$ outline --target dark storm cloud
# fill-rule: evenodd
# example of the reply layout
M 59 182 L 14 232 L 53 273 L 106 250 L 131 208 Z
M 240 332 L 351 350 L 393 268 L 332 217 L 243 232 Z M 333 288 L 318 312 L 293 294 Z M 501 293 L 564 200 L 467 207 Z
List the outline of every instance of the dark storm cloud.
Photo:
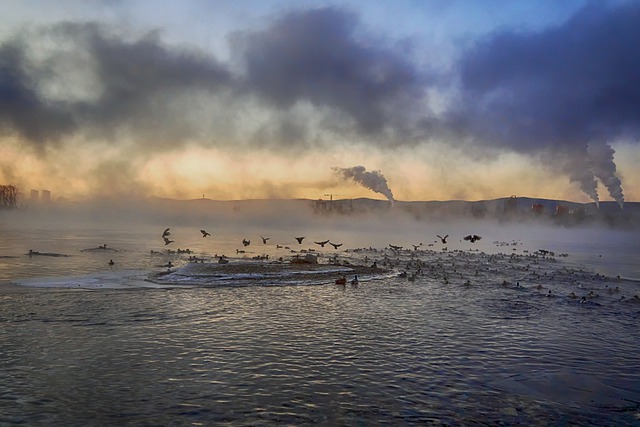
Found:
M 356 33 L 361 24 L 355 15 L 341 9 L 328 8 L 289 12 L 275 21 L 266 30 L 236 33 L 232 46 L 245 67 L 237 73 L 208 53 L 163 44 L 158 33 L 151 32 L 141 36 L 134 36 L 98 23 L 63 23 L 16 34 L 12 41 L 0 45 L 1 125 L 3 130 L 16 133 L 35 147 L 69 136 L 81 135 L 90 139 L 115 141 L 127 135 L 146 149 L 159 149 L 210 134 L 233 123 L 237 127 L 243 126 L 242 112 L 247 108 L 265 108 L 271 112 L 271 123 L 255 126 L 257 133 L 253 139 L 271 147 L 305 145 L 316 139 L 318 129 L 312 129 L 295 107 L 301 103 L 311 105 L 318 111 L 320 128 L 368 137 L 377 144 L 380 132 L 395 133 L 408 128 L 407 111 L 413 111 L 424 94 L 424 77 L 409 60 L 406 52 L 387 46 L 379 39 Z M 91 95 L 80 99 L 58 95 L 57 101 L 48 98 L 43 87 L 54 82 L 68 88 L 86 77 Z M 58 52 L 54 49 L 45 60 L 30 61 L 42 40 L 60 47 Z M 213 106 L 226 113 L 224 117 L 206 111 Z M 265 134 L 279 141 L 262 141 Z M 78 63 L 68 75 L 69 63 Z
M 445 127 L 482 143 L 502 145 L 518 151 L 531 152 L 545 149 L 555 151 L 567 173 L 597 202 L 598 198 L 594 185 L 594 176 L 601 180 L 612 196 L 622 204 L 623 199 L 620 181 L 616 175 L 612 148 L 607 144 L 619 138 L 640 136 L 640 12 L 640 3 L 632 2 L 613 8 L 599 1 L 589 4 L 561 26 L 536 33 L 503 32 L 490 35 L 463 56 L 459 65 L 459 74 L 461 94 L 459 107 L 449 113 Z M 586 154 L 589 160 L 577 162 L 571 159 Z M 598 147 L 587 151 L 587 146 Z
M 613 10 L 602 3 L 593 3 L 581 10 L 562 26 L 534 34 L 510 32 L 494 34 L 478 44 L 462 58 L 459 68 L 464 108 L 457 112 L 463 127 L 488 141 L 526 150 L 559 144 L 584 146 L 589 140 L 614 138 L 626 133 L 638 134 L 640 127 L 640 3 L 630 3 Z
M 62 103 L 49 103 L 39 95 L 37 84 L 25 71 L 30 65 L 25 57 L 25 49 L 19 40 L 12 40 L 0 46 L 0 130 L 3 134 L 12 133 L 17 133 L 29 140 L 39 144 L 47 140 L 57 140 L 63 135 L 73 130 L 75 126 L 72 116 L 65 110 L 66 106 Z
M 174 115 L 167 107 L 178 97 L 189 91 L 204 90 L 214 92 L 223 90 L 229 85 L 231 78 L 229 72 L 212 58 L 190 51 L 169 48 L 163 45 L 155 33 L 133 41 L 126 41 L 109 34 L 96 24 L 87 25 L 66 25 L 58 30 L 70 38 L 82 41 L 93 59 L 96 74 L 101 86 L 101 96 L 97 101 L 81 104 L 78 114 L 87 119 L 94 125 L 107 128 L 124 124 L 148 130 L 159 127 L 166 132 L 174 127 L 188 134 L 187 126 L 178 119 L 188 115 L 189 111 L 181 111 Z M 181 135 L 169 135 L 179 140 Z
M 0 124 L 4 132 L 14 132 L 38 149 L 47 143 L 80 133 L 112 139 L 123 129 L 138 137 L 141 143 L 151 140 L 156 144 L 180 142 L 194 131 L 188 117 L 191 111 L 185 110 L 175 111 L 172 107 L 180 97 L 199 91 L 219 92 L 229 86 L 231 79 L 230 73 L 213 59 L 191 51 L 169 48 L 161 43 L 157 35 L 152 33 L 133 40 L 127 40 L 112 33 L 102 25 L 91 23 L 87 24 L 63 23 L 39 31 L 20 34 L 0 46 Z M 53 101 L 47 97 L 42 88 L 47 82 L 61 83 L 65 86 L 74 86 L 73 79 L 87 75 L 96 83 L 91 89 L 95 95 L 85 99 Z M 38 54 L 36 45 L 43 40 L 53 41 L 66 48 L 63 52 L 51 55 L 44 61 L 29 60 L 29 55 Z M 75 61 L 86 67 L 69 76 L 61 75 L 60 70 L 66 69 L 63 63 Z
M 301 101 L 306 101 L 316 106 L 336 109 L 354 120 L 358 130 L 364 134 L 372 135 L 402 119 L 406 112 L 398 109 L 398 104 L 405 106 L 418 101 L 424 94 L 424 77 L 402 51 L 384 45 L 381 41 L 371 37 L 358 37 L 359 21 L 354 14 L 335 7 L 311 10 L 292 12 L 280 18 L 264 31 L 246 33 L 236 38 L 236 45 L 241 50 L 246 70 L 246 89 L 277 108 L 286 109 Z

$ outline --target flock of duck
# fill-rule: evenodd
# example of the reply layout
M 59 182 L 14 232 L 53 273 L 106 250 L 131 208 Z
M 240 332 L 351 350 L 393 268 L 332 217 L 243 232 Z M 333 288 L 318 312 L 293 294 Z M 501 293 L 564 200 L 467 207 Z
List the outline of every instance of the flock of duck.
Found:
M 171 228 L 165 228 L 161 235 L 165 246 L 169 245 L 175 241 L 170 239 L 171 233 Z M 323 248 L 328 244 L 332 246 L 336 250 L 344 244 L 342 243 L 334 243 L 329 240 L 324 240 L 322 241 L 314 241 L 314 243 Z M 297 236 L 293 238 L 301 246 L 306 236 Z M 211 236 L 211 233 L 204 229 L 201 229 L 200 232 L 203 238 Z M 251 240 L 244 238 L 242 240 L 242 245 L 245 247 L 251 245 Z M 263 245 L 266 245 L 271 238 L 260 235 Z M 277 244 L 276 246 L 279 250 L 281 248 L 288 249 L 292 249 L 288 246 L 285 246 Z M 237 249 L 236 252 L 237 254 L 245 252 L 243 250 Z M 179 248 L 178 251 L 182 251 Z
M 518 242 L 493 242 L 496 247 L 512 246 L 512 254 L 488 254 L 472 248 L 451 250 L 446 246 L 450 238 L 449 234 L 436 235 L 437 239 L 426 245 L 422 243 L 410 245 L 413 249 L 390 243 L 385 249 L 367 248 L 346 249 L 329 256 L 326 261 L 331 264 L 350 265 L 356 263 L 369 268 L 373 278 L 378 273 L 396 272 L 396 278 L 413 282 L 420 278 L 445 284 L 457 284 L 467 287 L 490 284 L 517 291 L 530 291 L 549 298 L 564 296 L 570 301 L 594 304 L 604 296 L 617 296 L 620 301 L 640 302 L 640 295 L 622 292 L 620 285 L 624 280 L 619 277 L 611 278 L 562 266 L 560 269 L 550 268 L 557 261 L 556 257 L 567 257 L 569 254 L 559 254 L 543 249 L 531 252 L 517 248 Z M 164 252 L 151 250 L 151 254 L 189 254 L 188 261 L 205 263 L 205 258 L 195 256 L 190 249 L 168 249 Z M 362 280 L 355 273 L 351 281 L 341 274 L 334 283 L 345 287 L 349 283 L 355 286 Z M 330 245 L 336 251 L 344 245 L 327 240 L 312 240 L 320 248 Z M 82 250 L 82 252 L 119 252 L 104 244 L 97 247 Z M 160 235 L 165 246 L 175 243 L 171 238 L 171 228 L 166 228 Z M 286 249 L 293 253 L 317 252 L 311 248 L 295 250 L 290 246 L 276 244 L 275 249 Z M 27 256 L 63 256 L 67 255 L 29 250 Z M 470 234 L 459 239 L 474 244 L 483 238 L 476 234 Z M 216 254 L 217 261 L 220 265 L 229 263 L 229 256 Z M 302 245 L 307 236 L 294 236 L 292 242 Z M 252 260 L 269 261 L 269 255 L 256 255 Z M 204 229 L 200 229 L 201 238 L 211 238 L 212 234 Z M 271 237 L 259 235 L 262 245 L 268 245 Z M 250 238 L 243 238 L 241 242 L 245 248 L 251 245 Z M 160 267 L 175 268 L 174 262 L 169 261 Z M 236 255 L 247 253 L 243 249 L 236 249 Z M 282 257 L 272 262 L 285 262 Z M 111 259 L 108 264 L 112 267 L 116 263 Z M 319 252 L 320 258 L 328 254 Z M 436 250 L 438 242 L 441 246 Z
M 607 302 L 640 303 L 640 296 L 637 282 L 619 277 L 609 277 L 578 268 L 571 268 L 567 265 L 558 261 L 559 257 L 568 257 L 566 253 L 557 254 L 552 251 L 541 249 L 534 251 L 515 248 L 522 244 L 518 242 L 502 242 L 494 241 L 496 247 L 513 246 L 511 254 L 501 253 L 492 254 L 472 249 L 450 251 L 445 246 L 439 251 L 423 248 L 419 245 L 415 245 L 413 250 L 394 245 L 382 249 L 370 248 L 347 249 L 363 263 L 369 263 L 373 260 L 372 268 L 380 268 L 394 272 L 396 279 L 412 282 L 420 279 L 425 282 L 461 287 L 466 290 L 490 286 L 513 292 L 519 296 L 541 297 L 594 306 L 598 306 Z M 342 277 L 335 281 L 339 285 L 346 285 L 347 281 Z M 354 284 L 358 282 L 356 276 Z

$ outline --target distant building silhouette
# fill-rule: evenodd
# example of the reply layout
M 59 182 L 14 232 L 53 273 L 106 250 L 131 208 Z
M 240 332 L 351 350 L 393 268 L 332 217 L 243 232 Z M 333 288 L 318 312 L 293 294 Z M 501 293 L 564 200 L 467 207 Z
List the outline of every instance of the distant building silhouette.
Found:
M 30 192 L 30 196 L 31 200 L 38 200 L 39 198 L 39 191 L 34 189 L 33 188 Z
M 0 208 L 17 208 L 17 202 L 18 190 L 16 186 L 10 185 L 0 185 Z
M 49 202 L 51 199 L 51 192 L 48 190 L 42 190 L 41 192 L 42 196 L 42 200 L 46 202 Z
M 544 212 L 544 205 L 540 203 L 536 203 L 532 205 L 531 210 L 533 214 L 538 215 L 542 215 Z

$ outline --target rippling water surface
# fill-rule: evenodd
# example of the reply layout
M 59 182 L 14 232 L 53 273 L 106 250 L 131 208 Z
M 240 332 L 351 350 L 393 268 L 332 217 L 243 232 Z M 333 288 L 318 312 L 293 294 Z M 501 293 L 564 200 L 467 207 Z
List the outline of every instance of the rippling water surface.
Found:
M 625 264 L 623 278 L 596 275 L 591 266 L 578 263 L 579 256 L 601 258 L 599 251 L 556 259 L 528 258 L 542 243 L 525 240 L 503 247 L 483 241 L 485 252 L 469 252 L 457 239 L 444 251 L 436 245 L 422 252 L 352 251 L 372 238 L 371 234 L 342 234 L 349 252 L 317 249 L 323 263 L 337 254 L 341 262 L 401 261 L 385 267 L 385 273 L 364 275 L 356 287 L 315 279 L 285 287 L 275 279 L 256 287 L 238 280 L 238 286 L 177 286 L 146 282 L 146 287 L 109 285 L 137 284 L 121 271 L 136 268 L 135 281 L 172 259 L 178 267 L 187 263 L 186 255 L 151 255 L 150 250 L 163 250 L 154 227 L 127 231 L 72 228 L 64 229 L 2 229 L 0 275 L 15 282 L 45 276 L 28 286 L 4 284 L 0 290 L 0 425 L 429 425 L 640 425 L 640 304 L 632 298 L 640 292 L 638 282 L 624 278 L 633 276 L 634 264 Z M 269 252 L 272 260 L 289 253 L 253 242 L 244 255 L 234 253 L 243 235 L 231 230 L 212 241 L 194 238 L 187 243 L 192 252 L 212 262 L 223 252 L 234 262 L 251 262 L 250 257 Z M 425 263 L 414 281 L 396 277 L 418 258 Z M 61 253 L 70 257 L 26 257 L 28 249 Z M 80 252 L 107 242 L 119 252 Z M 396 236 L 396 243 L 411 247 L 407 236 Z M 56 281 L 71 287 L 41 287 Z M 187 229 L 175 228 L 173 235 L 187 234 Z M 598 294 L 581 304 L 581 295 Z M 108 259 L 115 259 L 115 269 L 107 266 Z M 285 231 L 273 230 L 274 240 Z

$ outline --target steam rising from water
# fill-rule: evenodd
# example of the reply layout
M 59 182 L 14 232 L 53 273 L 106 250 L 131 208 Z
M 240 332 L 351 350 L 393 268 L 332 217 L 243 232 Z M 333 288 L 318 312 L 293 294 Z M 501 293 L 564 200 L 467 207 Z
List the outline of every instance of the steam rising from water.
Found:
M 331 169 L 339 176 L 344 179 L 350 179 L 377 193 L 384 195 L 390 202 L 394 201 L 393 193 L 389 187 L 386 179 L 380 171 L 366 171 L 366 168 L 362 166 L 356 166 L 349 168 L 343 168 L 335 167 Z

